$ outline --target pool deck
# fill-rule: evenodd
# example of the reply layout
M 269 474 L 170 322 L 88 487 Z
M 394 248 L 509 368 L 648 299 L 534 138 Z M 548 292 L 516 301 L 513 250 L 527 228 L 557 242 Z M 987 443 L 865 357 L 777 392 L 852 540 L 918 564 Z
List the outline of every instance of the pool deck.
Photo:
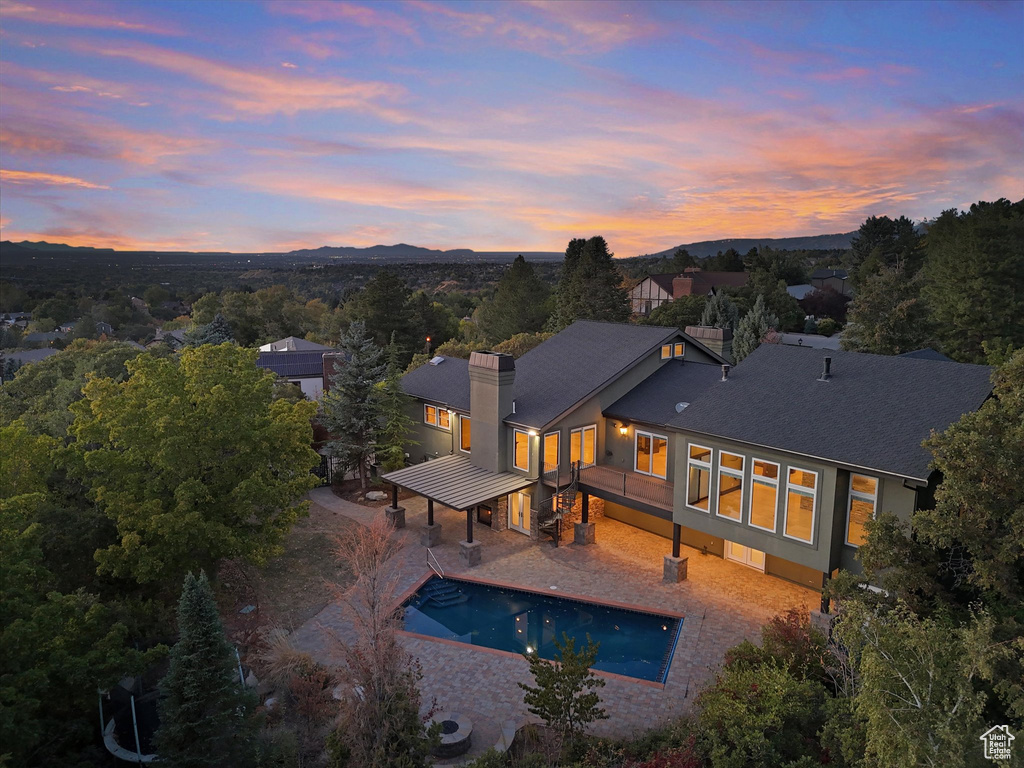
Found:
M 596 723 L 591 730 L 596 736 L 625 737 L 687 712 L 701 686 L 714 676 L 726 650 L 744 639 L 759 640 L 761 626 L 772 617 L 791 608 L 816 610 L 820 601 L 819 593 L 684 546 L 683 555 L 689 557 L 687 580 L 676 585 L 662 582 L 663 555 L 670 553 L 670 541 L 606 517 L 596 521 L 596 544 L 552 546 L 511 530 L 496 532 L 483 525 L 474 526 L 474 538 L 482 542 L 482 564 L 467 570 L 460 561 L 458 541 L 465 536 L 465 515 L 435 504 L 435 521 L 444 527 L 441 543 L 431 549 L 446 574 L 509 584 L 553 594 L 568 594 L 591 600 L 685 615 L 676 650 L 664 685 L 619 676 L 601 675 L 606 684 L 599 692 L 609 719 Z M 404 644 L 422 665 L 424 700 L 443 709 L 463 712 L 492 724 L 529 718 L 517 682 L 532 682 L 525 659 L 499 651 L 402 633 Z M 396 559 L 400 592 L 409 592 L 429 574 L 425 549 L 419 542 L 420 531 L 426 520 L 426 501 L 418 497 L 405 500 L 407 527 L 394 533 L 403 545 Z M 292 636 L 296 646 L 326 663 L 336 663 L 333 637 L 348 638 L 349 629 L 337 602 L 297 629 Z M 365 524 L 383 511 L 343 501 L 324 487 L 309 494 L 314 503 Z

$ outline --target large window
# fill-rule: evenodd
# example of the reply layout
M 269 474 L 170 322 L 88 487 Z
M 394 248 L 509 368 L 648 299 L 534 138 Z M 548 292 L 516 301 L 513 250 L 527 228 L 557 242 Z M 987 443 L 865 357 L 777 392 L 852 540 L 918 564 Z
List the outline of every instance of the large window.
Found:
M 545 473 L 554 472 L 558 472 L 560 459 L 559 452 L 560 432 L 556 431 L 545 434 L 544 438 L 543 449 L 544 454 L 543 459 Z
M 596 447 L 596 424 L 582 428 L 573 429 L 570 434 L 570 460 L 574 463 L 580 461 L 583 468 L 595 465 Z
M 529 472 L 530 446 L 530 441 L 529 434 L 525 431 L 518 429 L 514 429 L 514 468 Z
M 863 544 L 866 538 L 866 522 L 876 514 L 878 497 L 878 479 L 857 474 L 851 474 L 850 485 L 846 543 L 855 546 Z
M 667 437 L 637 430 L 635 434 L 635 471 L 645 474 L 652 475 L 663 478 L 667 477 Z
M 754 459 L 753 466 L 750 516 L 749 524 L 754 527 L 775 533 L 776 521 L 779 477 L 779 464 L 762 460 Z
M 718 502 L 717 515 L 736 521 L 740 521 L 742 517 L 744 457 L 720 450 L 718 482 Z
M 447 409 L 438 407 L 433 405 L 424 404 L 424 423 L 446 430 L 450 430 L 450 413 Z
M 676 342 L 673 346 L 673 356 L 676 358 L 683 358 L 685 355 L 685 343 L 681 342 Z
M 469 416 L 459 415 L 460 435 L 460 450 L 467 453 L 471 453 L 471 420 Z
M 664 360 L 671 359 L 672 355 L 672 344 L 664 344 L 661 348 L 661 359 Z
M 795 468 L 790 468 L 788 475 L 786 512 L 784 533 L 788 537 L 810 543 L 813 539 L 814 512 L 817 489 L 818 472 Z
M 709 512 L 710 494 L 710 485 L 712 452 L 710 448 L 691 444 L 688 448 L 687 506 L 705 512 Z

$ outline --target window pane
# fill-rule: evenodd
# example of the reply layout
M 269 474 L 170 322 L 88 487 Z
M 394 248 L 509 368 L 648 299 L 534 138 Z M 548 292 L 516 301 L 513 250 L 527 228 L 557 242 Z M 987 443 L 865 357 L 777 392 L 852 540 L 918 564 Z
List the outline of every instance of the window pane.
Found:
M 529 437 L 527 433 L 515 431 L 515 447 L 514 466 L 518 469 L 528 471 L 529 467 Z
M 743 470 L 743 457 L 733 454 L 725 452 L 721 452 L 721 466 L 737 470 Z
M 582 432 L 578 430 L 571 431 L 571 454 L 570 458 L 573 463 L 580 461 L 581 457 L 581 448 Z
M 856 474 L 851 475 L 851 484 L 852 490 L 865 494 L 873 496 L 876 494 L 877 486 L 877 479 Z
M 425 420 L 427 424 L 436 425 L 437 421 L 436 418 L 437 414 L 435 406 L 426 405 L 425 408 Z
M 552 472 L 558 470 L 559 437 L 559 433 L 556 432 L 545 435 L 544 442 L 544 464 L 545 472 Z
M 790 489 L 788 494 L 786 524 L 786 535 L 806 541 L 811 541 L 814 501 L 813 497 Z
M 814 489 L 816 485 L 816 475 L 811 472 L 798 469 L 790 469 L 789 474 L 789 482 L 794 485 L 798 485 L 810 489 Z
M 652 474 L 663 478 L 667 476 L 667 440 L 655 437 L 653 441 L 654 444 L 652 462 Z
M 594 464 L 595 460 L 595 451 L 596 429 L 592 427 L 584 430 L 583 437 L 583 466 L 590 466 Z
M 719 473 L 719 497 L 718 514 L 731 519 L 739 521 L 741 517 L 742 479 L 725 473 Z
M 450 412 L 446 409 L 438 409 L 439 425 L 443 428 L 450 429 Z
M 774 464 L 762 461 L 754 460 L 753 471 L 754 475 L 776 480 L 778 479 L 779 467 Z
M 636 438 L 636 463 L 635 467 L 637 471 L 650 473 L 651 469 L 651 440 L 650 436 L 642 433 L 637 433 Z
M 847 535 L 847 541 L 852 544 L 859 546 L 864 543 L 866 536 L 865 523 L 872 517 L 874 509 L 874 505 L 870 502 L 851 497 L 850 511 L 849 516 L 849 527 Z
M 752 496 L 750 524 L 774 531 L 775 523 L 777 496 L 777 491 L 776 487 L 763 483 L 755 481 L 752 486 Z
M 672 346 L 667 344 L 661 347 L 661 359 L 667 359 L 671 357 L 672 351 Z
M 711 462 L 711 450 L 709 449 L 694 445 L 691 445 L 689 451 L 690 458 L 693 459 L 709 463 Z
M 674 357 L 680 358 L 684 356 L 684 351 L 685 347 L 684 343 L 675 343 L 674 348 Z
M 460 446 L 463 451 L 470 451 L 471 445 L 471 419 L 463 416 L 464 417 L 460 417 Z
M 687 490 L 688 503 L 693 506 L 708 512 L 709 504 L 709 489 L 710 471 L 706 469 L 701 468 L 691 465 L 689 469 L 689 480 Z

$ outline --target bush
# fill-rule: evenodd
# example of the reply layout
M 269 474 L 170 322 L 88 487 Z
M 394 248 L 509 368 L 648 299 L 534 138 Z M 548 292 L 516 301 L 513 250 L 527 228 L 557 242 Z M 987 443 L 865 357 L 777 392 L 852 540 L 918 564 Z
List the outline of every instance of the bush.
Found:
M 820 334 L 824 336 L 829 337 L 833 335 L 841 329 L 841 325 L 834 319 L 827 317 L 818 322 L 817 331 Z

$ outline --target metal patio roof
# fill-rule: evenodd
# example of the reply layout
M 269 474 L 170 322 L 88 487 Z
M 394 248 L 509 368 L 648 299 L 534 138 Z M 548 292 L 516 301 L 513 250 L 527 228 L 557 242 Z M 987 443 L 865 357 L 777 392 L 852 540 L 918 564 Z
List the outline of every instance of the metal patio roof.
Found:
M 521 490 L 536 483 L 535 479 L 511 473 L 494 473 L 473 464 L 468 456 L 452 455 L 414 465 L 382 475 L 383 480 L 457 510 L 465 510 L 498 497 Z

